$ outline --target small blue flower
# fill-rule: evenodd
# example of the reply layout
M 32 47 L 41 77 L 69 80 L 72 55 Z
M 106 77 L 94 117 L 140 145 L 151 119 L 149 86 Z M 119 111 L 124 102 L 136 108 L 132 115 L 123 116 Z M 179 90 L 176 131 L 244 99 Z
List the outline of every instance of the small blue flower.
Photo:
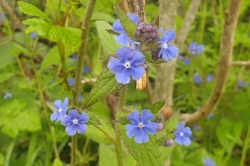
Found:
M 211 82 L 213 79 L 213 75 L 212 74 L 208 74 L 207 79 L 208 82 Z
M 239 80 L 237 84 L 238 87 L 244 87 L 244 81 L 243 80 Z
M 68 78 L 67 80 L 69 85 L 72 86 L 76 85 L 75 84 L 75 82 L 74 78 Z
M 0 20 L 3 22 L 5 22 L 5 17 L 4 13 L 0 13 Z
M 204 166 L 216 166 L 216 164 L 210 157 L 206 157 L 203 161 Z
M 30 32 L 30 38 L 34 39 L 37 38 L 37 33 L 36 32 L 32 32 L 31 34 Z
M 206 119 L 210 119 L 214 117 L 214 115 L 215 114 L 211 113 L 206 117 Z
M 162 37 L 160 42 L 161 44 L 161 49 L 158 56 L 159 57 L 161 56 L 164 60 L 169 61 L 172 59 L 176 58 L 177 57 L 179 53 L 179 49 L 174 45 L 171 45 L 168 43 L 175 39 L 176 35 L 175 31 L 173 30 L 167 30 L 165 34 Z
M 141 78 L 145 72 L 143 65 L 145 61 L 145 58 L 142 52 L 131 50 L 131 49 L 127 47 L 122 47 L 124 48 L 121 48 L 116 51 L 116 55 L 120 58 L 119 59 L 112 57 L 110 59 L 108 63 L 108 67 L 111 72 L 114 73 L 115 73 L 115 77 L 118 83 L 126 84 L 130 82 L 130 77 L 132 74 L 132 79 L 135 80 L 137 80 Z
M 120 33 L 120 35 L 119 36 L 115 36 L 115 38 L 116 42 L 123 45 L 127 45 L 129 43 L 133 44 L 137 44 L 139 43 L 135 41 L 130 38 L 126 33 L 121 23 L 120 19 L 119 19 L 115 21 L 113 25 L 113 30 L 118 33 Z M 131 19 L 129 20 L 132 20 L 136 25 L 139 21 L 139 17 L 136 15 L 132 13 L 127 16 Z
M 195 72 L 194 77 L 194 82 L 197 84 L 201 84 L 202 83 L 202 79 L 197 72 L 196 74 Z
M 134 140 L 138 143 L 148 142 L 149 140 L 147 133 L 151 133 L 152 135 L 156 134 L 156 131 L 158 127 L 157 123 L 153 122 L 150 121 L 153 119 L 154 119 L 154 115 L 152 114 L 150 110 L 145 109 L 143 110 L 141 116 L 137 110 L 136 110 L 129 115 L 128 118 L 132 123 L 133 124 L 127 124 L 126 127 L 126 133 L 129 138 L 132 138 L 135 134 L 135 138 Z
M 201 128 L 199 125 L 195 124 L 193 124 L 193 129 L 196 130 L 200 130 Z
M 189 46 L 190 51 L 191 55 L 195 56 L 196 55 L 200 55 L 201 53 L 204 49 L 204 45 L 203 44 L 199 45 L 195 42 L 192 42 Z
M 185 127 L 184 128 L 185 124 L 184 122 L 180 122 L 178 125 L 177 129 L 174 134 L 175 134 L 176 138 L 175 139 L 176 142 L 181 145 L 185 145 L 187 146 L 191 144 L 191 142 L 190 138 L 192 134 L 192 133 L 189 127 Z
M 77 54 L 73 54 L 72 57 L 76 62 L 78 59 L 78 58 Z
M 83 71 L 85 73 L 89 73 L 90 72 L 90 68 L 88 66 L 84 66 Z
M 83 97 L 80 93 L 78 96 L 78 102 L 82 100 Z
M 68 107 L 68 99 L 66 96 L 65 99 L 63 103 L 62 102 L 61 100 L 56 100 L 54 103 L 54 107 L 55 107 L 57 111 L 52 114 L 51 113 L 50 120 L 53 121 L 57 119 L 57 122 L 61 120 L 62 120 L 63 116 L 67 115 L 66 114 L 66 112 L 68 108 L 67 105 Z
M 183 60 L 184 64 L 189 65 L 191 64 L 191 60 L 188 58 L 184 58 Z
M 4 95 L 4 99 L 11 98 L 12 96 L 12 94 L 8 92 Z
M 70 110 L 68 114 L 62 118 L 62 125 L 67 126 L 66 129 L 66 133 L 71 136 L 75 135 L 77 131 L 79 134 L 83 134 L 87 129 L 87 125 L 84 123 L 87 123 L 89 119 L 89 117 L 85 112 L 81 113 L 78 117 L 78 111 L 76 110 Z

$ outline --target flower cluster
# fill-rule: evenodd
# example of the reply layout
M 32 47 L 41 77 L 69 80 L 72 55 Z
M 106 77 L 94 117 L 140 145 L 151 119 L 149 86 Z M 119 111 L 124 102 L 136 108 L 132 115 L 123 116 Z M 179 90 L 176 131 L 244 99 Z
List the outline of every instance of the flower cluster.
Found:
M 61 121 L 62 125 L 66 126 L 66 133 L 71 136 L 75 135 L 77 131 L 80 134 L 84 133 L 87 129 L 87 125 L 84 123 L 87 123 L 89 119 L 89 116 L 84 112 L 78 115 L 78 111 L 73 109 L 72 111 L 71 109 L 67 115 L 68 105 L 68 100 L 67 96 L 62 104 L 62 101 L 60 100 L 56 100 L 54 103 L 54 107 L 56 108 L 56 112 L 55 112 L 50 116 L 50 120 L 52 121 L 56 120 L 57 122 L 60 121 Z
M 179 49 L 175 45 L 171 45 L 170 42 L 174 40 L 176 36 L 175 30 L 167 30 L 165 34 L 159 37 L 159 29 L 153 24 L 148 24 L 144 22 L 140 22 L 140 20 L 138 16 L 134 14 L 129 14 L 128 17 L 138 26 L 133 36 L 129 36 L 124 29 L 123 25 L 119 19 L 114 22 L 113 27 L 113 31 L 120 34 L 117 36 L 115 36 L 115 41 L 120 44 L 124 46 L 116 51 L 116 55 L 119 59 L 112 57 L 110 59 L 108 65 L 109 70 L 114 73 L 116 78 L 117 82 L 124 84 L 128 84 L 130 81 L 130 76 L 135 81 L 139 79 L 144 75 L 146 71 L 143 66 L 146 63 L 144 54 L 141 49 L 141 47 L 150 44 L 154 46 L 152 53 L 152 59 L 157 60 L 161 58 L 168 62 L 169 61 L 177 57 L 179 53 Z

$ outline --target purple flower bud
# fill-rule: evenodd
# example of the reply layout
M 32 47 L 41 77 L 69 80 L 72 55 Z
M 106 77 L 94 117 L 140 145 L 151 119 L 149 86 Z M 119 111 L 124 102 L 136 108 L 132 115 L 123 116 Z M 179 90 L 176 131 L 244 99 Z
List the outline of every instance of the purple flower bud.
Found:
M 158 29 L 154 24 L 148 24 L 144 22 L 140 22 L 138 26 L 136 31 L 134 35 L 135 38 L 142 42 L 146 44 L 151 44 L 155 43 L 159 40 Z
M 164 147 L 168 146 L 169 147 L 173 145 L 174 144 L 174 140 L 173 139 L 170 139 L 166 140 L 164 143 L 163 141 L 163 146 L 166 146 Z
M 157 127 L 157 131 L 159 131 L 163 129 L 163 124 L 161 123 L 157 123 L 158 129 Z

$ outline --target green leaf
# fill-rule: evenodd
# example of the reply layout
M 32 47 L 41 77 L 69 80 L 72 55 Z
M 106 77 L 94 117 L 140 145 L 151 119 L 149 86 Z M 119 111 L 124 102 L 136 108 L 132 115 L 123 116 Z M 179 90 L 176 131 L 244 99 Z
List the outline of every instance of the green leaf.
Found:
M 87 125 L 102 125 L 97 116 L 95 115 L 97 114 L 91 113 L 87 112 L 89 113 L 87 113 L 89 117 L 89 122 L 88 120 Z
M 134 138 L 130 138 L 126 135 L 125 126 L 119 125 L 121 136 L 127 147 L 130 153 L 135 159 L 140 166 L 157 166 L 161 165 L 160 154 L 158 147 L 158 144 L 156 140 L 153 136 L 149 134 L 149 138 L 150 138 L 149 142 L 139 144 L 134 141 Z
M 84 104 L 83 108 L 86 108 L 105 98 L 106 96 L 115 92 L 122 88 L 124 86 L 123 84 L 119 84 L 116 80 L 113 73 L 111 73 L 108 69 L 104 68 L 98 79 L 95 84 L 91 91 L 87 97 Z
M 166 127 L 166 132 L 168 133 L 172 132 L 176 127 L 177 129 L 177 126 L 179 122 L 179 111 L 176 111 L 167 122 Z
M 151 106 L 149 110 L 152 110 L 150 111 L 154 114 L 157 114 L 165 104 L 165 100 L 160 100 L 158 101 Z
M 55 158 L 53 162 L 53 165 L 51 166 L 63 166 L 63 163 L 57 158 Z
M 0 83 L 1 83 L 9 79 L 15 75 L 15 73 L 2 73 L 4 74 L 0 74 Z
M 50 18 L 43 12 L 40 9 L 33 5 L 32 4 L 21 1 L 18 2 L 18 3 L 20 11 L 24 13 L 25 14 L 32 16 L 35 16 L 40 17 L 50 22 L 52 22 Z
M 2 153 L 0 153 L 0 166 L 3 166 L 4 162 L 4 157 Z
M 99 147 L 99 166 L 116 166 L 118 165 L 116 157 L 115 149 L 114 145 L 108 145 L 100 144 Z
M 107 23 L 103 21 L 95 21 L 96 24 L 98 35 L 100 39 L 104 53 L 105 53 L 106 57 L 109 57 L 111 55 L 115 55 L 117 49 L 122 47 L 122 45 L 120 45 L 115 41 L 114 36 L 116 35 L 111 34 L 107 31 L 105 30 L 108 30 L 112 29 L 112 26 L 111 26 Z
M 131 38 L 133 38 L 137 28 L 136 24 L 131 20 L 130 19 L 122 9 L 116 4 L 115 5 L 116 13 L 118 16 L 125 31 Z
M 106 119 L 93 113 L 94 112 L 87 112 L 87 114 L 91 117 L 95 116 L 99 120 L 102 125 L 88 125 L 88 129 L 86 130 L 85 135 L 92 139 L 93 140 L 97 142 L 106 144 L 110 144 L 114 143 L 108 138 L 109 137 L 112 139 L 114 139 L 114 131 L 110 122 Z M 107 136 L 108 134 L 108 137 Z

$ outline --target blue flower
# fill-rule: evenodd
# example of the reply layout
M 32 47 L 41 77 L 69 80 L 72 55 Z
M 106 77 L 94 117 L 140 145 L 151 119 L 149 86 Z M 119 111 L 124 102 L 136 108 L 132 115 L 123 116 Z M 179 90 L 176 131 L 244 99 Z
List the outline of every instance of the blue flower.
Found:
M 210 113 L 206 118 L 206 119 L 210 119 L 213 118 L 214 114 L 212 113 Z
M 80 93 L 78 96 L 78 102 L 82 100 L 83 97 Z
M 145 60 L 144 54 L 136 50 L 134 51 L 127 47 L 122 47 L 124 48 L 121 48 L 116 51 L 116 55 L 120 58 L 119 59 L 112 57 L 110 59 L 108 63 L 108 67 L 111 72 L 114 73 L 115 73 L 115 77 L 118 83 L 126 84 L 130 82 L 130 77 L 132 74 L 132 79 L 135 80 L 137 80 L 141 78 L 145 72 L 145 70 L 143 66 L 142 65 L 144 64 Z
M 30 32 L 30 38 L 35 39 L 37 37 L 37 33 L 36 32 L 32 32 L 31 34 Z
M 154 119 L 154 115 L 152 114 L 150 110 L 145 109 L 143 110 L 141 116 L 137 110 L 136 110 L 129 115 L 128 118 L 132 123 L 133 124 L 127 124 L 126 127 L 126 133 L 129 138 L 132 138 L 135 134 L 135 138 L 134 140 L 138 143 L 148 142 L 149 140 L 147 133 L 151 133 L 152 135 L 156 134 L 156 131 L 158 127 L 157 123 L 153 122 L 150 121 L 153 119 Z
M 76 62 L 78 59 L 78 58 L 77 54 L 73 54 L 72 57 Z
M 203 44 L 199 45 L 195 42 L 192 42 L 189 46 L 190 51 L 191 55 L 195 56 L 196 55 L 200 55 L 204 48 L 204 45 Z
M 195 124 L 193 124 L 193 129 L 196 130 L 200 130 L 201 128 L 199 125 Z
M 216 166 L 216 164 L 210 157 L 207 157 L 203 160 L 204 166 Z
M 185 124 L 184 122 L 180 122 L 178 125 L 177 129 L 174 134 L 175 134 L 176 138 L 175 139 L 176 142 L 181 145 L 185 145 L 187 146 L 191 144 L 191 141 L 189 137 L 191 137 L 192 133 L 189 127 L 185 127 L 184 128 Z
M 240 87 L 244 87 L 244 82 L 245 81 L 241 80 L 239 82 L 238 80 L 237 86 Z
M 201 84 L 202 83 L 202 79 L 197 72 L 196 74 L 195 72 L 194 77 L 194 82 L 197 84 Z
M 173 30 L 167 30 L 165 34 L 162 36 L 161 40 L 160 44 L 161 42 L 161 49 L 158 56 L 159 57 L 161 56 L 164 60 L 168 61 L 177 57 L 179 53 L 179 49 L 174 45 L 171 45 L 168 43 L 175 39 L 176 35 L 175 31 Z
M 119 19 L 115 21 L 113 25 L 113 30 L 118 33 L 120 33 L 120 35 L 119 36 L 115 36 L 115 38 L 116 42 L 123 45 L 127 45 L 129 43 L 133 44 L 137 44 L 139 43 L 135 41 L 130 38 L 126 33 L 121 23 L 120 19 Z M 136 15 L 132 13 L 133 14 L 129 14 L 128 16 L 130 19 L 131 20 L 136 24 L 139 22 L 139 17 Z
M 72 86 L 76 85 L 75 84 L 75 82 L 74 78 L 68 78 L 67 80 L 69 85 Z
M 8 92 L 4 95 L 4 99 L 11 98 L 12 96 L 12 94 Z
M 191 64 L 191 60 L 188 58 L 184 58 L 183 60 L 184 64 L 189 65 Z
M 89 119 L 89 116 L 84 112 L 78 116 L 78 111 L 76 110 L 70 110 L 68 114 L 62 118 L 62 125 L 67 126 L 66 129 L 66 133 L 71 136 L 75 135 L 77 131 L 80 134 L 84 133 L 87 129 L 87 125 L 84 123 L 87 123 Z
M 83 71 L 85 73 L 89 73 L 90 71 L 89 67 L 88 66 L 84 66 Z
M 52 114 L 51 113 L 50 120 L 53 121 L 57 119 L 57 122 L 61 120 L 62 120 L 63 116 L 67 115 L 66 114 L 66 112 L 68 108 L 67 105 L 68 107 L 68 99 L 66 96 L 65 99 L 63 103 L 62 102 L 61 100 L 56 100 L 54 103 L 54 107 L 55 107 L 57 111 Z
M 208 82 L 211 82 L 213 79 L 213 75 L 212 74 L 208 74 L 207 79 Z
M 3 22 L 5 22 L 5 17 L 4 13 L 0 13 L 0 20 Z

